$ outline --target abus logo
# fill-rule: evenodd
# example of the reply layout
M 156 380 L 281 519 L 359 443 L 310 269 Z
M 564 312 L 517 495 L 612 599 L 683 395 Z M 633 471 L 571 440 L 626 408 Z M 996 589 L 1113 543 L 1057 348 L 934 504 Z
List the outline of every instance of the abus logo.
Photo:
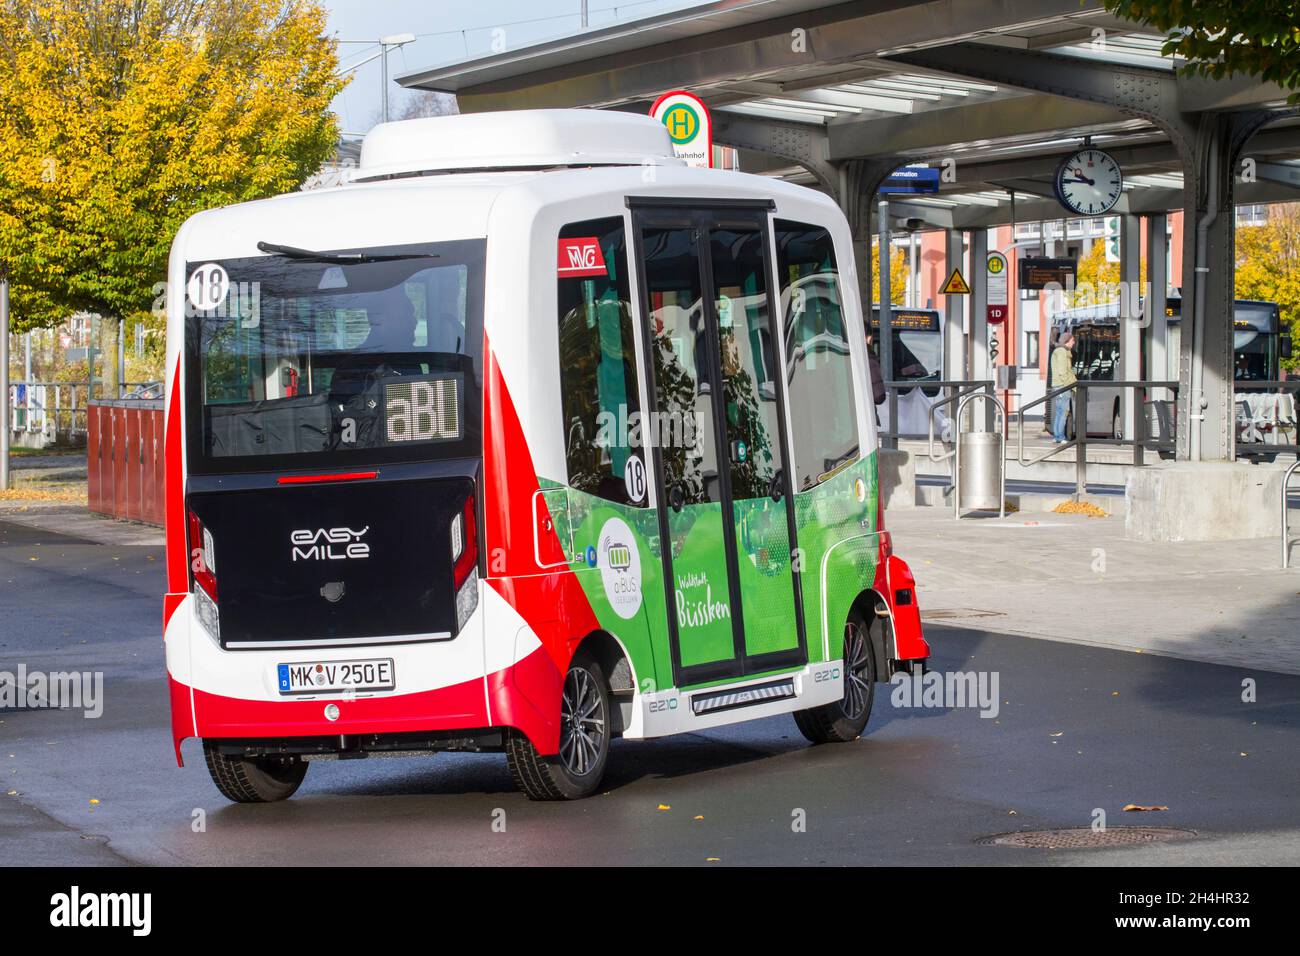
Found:
M 615 542 L 608 545 L 608 553 L 610 566 L 617 571 L 625 571 L 631 566 L 631 553 L 630 549 L 627 545 Z
M 291 558 L 293 562 L 300 560 L 333 560 L 364 559 L 370 556 L 369 545 L 360 540 L 369 530 L 368 526 L 358 531 L 345 527 L 294 530 L 289 533 L 292 546 Z
M 557 269 L 560 277 L 606 276 L 607 271 L 601 248 L 597 237 L 582 237 L 580 238 L 562 238 L 558 240 L 558 258 Z

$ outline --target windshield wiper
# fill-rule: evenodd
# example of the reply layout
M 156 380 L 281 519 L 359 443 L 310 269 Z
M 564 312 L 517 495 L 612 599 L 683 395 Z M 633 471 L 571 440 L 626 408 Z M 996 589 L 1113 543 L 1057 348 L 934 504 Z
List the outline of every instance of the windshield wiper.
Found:
M 438 256 L 428 253 L 389 254 L 380 255 L 365 253 L 339 253 L 321 252 L 283 245 L 259 241 L 256 247 L 262 252 L 298 260 L 346 265 L 403 260 L 421 258 L 438 258 Z

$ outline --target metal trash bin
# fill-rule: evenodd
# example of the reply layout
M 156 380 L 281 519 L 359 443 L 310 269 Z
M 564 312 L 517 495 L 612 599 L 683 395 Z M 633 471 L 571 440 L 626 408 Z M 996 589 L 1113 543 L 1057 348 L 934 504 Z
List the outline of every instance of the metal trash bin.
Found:
M 961 462 L 959 511 L 992 510 L 1001 511 L 1003 507 L 1002 484 L 1002 470 L 1004 466 L 1004 445 L 1002 433 L 989 431 L 960 433 L 959 437 Z
M 1003 429 L 1006 421 L 1005 408 L 996 396 L 986 393 L 970 393 L 958 403 L 955 421 L 960 425 L 965 407 L 969 402 L 982 400 L 992 402 L 997 413 L 993 430 L 959 432 L 957 440 L 954 473 L 954 517 L 959 519 L 963 511 L 997 511 L 1000 517 L 1005 516 L 1005 458 Z

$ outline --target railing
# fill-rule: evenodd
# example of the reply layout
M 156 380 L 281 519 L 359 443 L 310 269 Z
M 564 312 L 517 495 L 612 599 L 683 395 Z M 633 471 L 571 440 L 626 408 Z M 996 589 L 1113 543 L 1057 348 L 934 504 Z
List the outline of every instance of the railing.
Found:
M 1005 406 L 991 391 L 970 389 L 932 405 L 929 412 L 928 454 L 933 462 L 939 463 L 954 457 L 953 482 L 952 487 L 954 510 L 954 518 L 961 518 L 961 483 L 962 467 L 960 423 L 967 404 L 975 400 L 991 401 L 1001 417 L 1000 424 L 995 417 L 992 422 L 995 427 L 982 431 L 997 435 L 997 447 L 999 478 L 999 517 L 1005 517 L 1006 497 L 1006 471 L 1005 450 L 1002 444 L 1007 418 Z M 953 450 L 939 455 L 935 455 L 934 436 L 935 410 L 954 401 L 958 404 L 952 420 L 956 433 L 953 437 Z
M 21 381 L 11 383 L 9 399 L 11 407 L 10 422 L 13 433 L 46 434 L 51 441 L 60 436 L 84 436 L 87 383 Z
M 927 437 L 924 432 L 899 432 L 898 427 L 898 395 L 918 388 L 931 389 L 943 389 L 948 397 L 934 404 L 941 406 L 951 404 L 967 394 L 981 391 L 990 395 L 994 394 L 994 380 L 915 380 L 910 381 L 888 381 L 884 382 L 887 397 L 882 406 L 889 409 L 890 419 L 890 429 L 881 429 L 878 433 L 884 447 L 896 448 L 898 439 L 918 439 Z M 932 423 L 933 417 L 927 409 L 927 417 Z
M 1029 467 L 1071 449 L 1076 449 L 1075 500 L 1081 500 L 1086 493 L 1087 446 L 1092 445 L 1133 446 L 1133 465 L 1140 466 L 1144 463 L 1144 450 L 1149 447 L 1162 451 L 1172 451 L 1176 427 L 1178 382 L 1165 381 L 1104 381 L 1092 382 L 1082 380 L 1050 390 L 1045 395 L 1021 406 L 1015 414 L 1018 422 L 1018 445 L 1017 460 L 1022 467 Z M 1032 459 L 1025 459 L 1024 432 L 1025 413 L 1030 409 L 1068 394 L 1073 405 L 1074 436 Z M 1135 434 L 1131 437 L 1088 438 L 1088 391 L 1097 388 L 1129 390 L 1138 404 L 1133 417 Z M 1170 419 L 1167 434 L 1158 435 L 1154 440 L 1148 437 L 1147 406 L 1157 409 L 1163 407 L 1169 409 Z M 1151 389 L 1166 389 L 1176 396 L 1172 402 L 1150 402 L 1146 397 Z M 1161 419 L 1161 432 L 1167 431 Z
M 1282 567 L 1285 571 L 1289 566 L 1289 542 L 1288 487 L 1293 474 L 1300 468 L 1300 456 L 1296 462 L 1289 467 L 1283 476 L 1280 495 Z
M 87 411 L 89 382 L 71 382 L 15 381 L 10 384 L 10 419 L 12 433 L 43 434 L 51 441 L 60 439 L 77 440 L 85 437 L 87 429 Z M 127 382 L 120 387 L 124 398 L 161 398 L 161 382 Z

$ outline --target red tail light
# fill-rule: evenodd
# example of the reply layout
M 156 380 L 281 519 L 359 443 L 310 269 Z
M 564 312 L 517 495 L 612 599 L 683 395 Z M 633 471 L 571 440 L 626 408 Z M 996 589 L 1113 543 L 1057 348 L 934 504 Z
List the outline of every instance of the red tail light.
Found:
M 477 565 L 478 555 L 474 495 L 469 495 L 461 512 L 453 519 L 452 534 L 453 580 L 455 590 L 459 590 Z
M 211 534 L 203 527 L 199 518 L 193 511 L 188 511 L 188 539 L 191 575 L 194 583 L 200 586 L 214 602 L 217 598 L 217 583 L 215 571 L 214 541 Z

